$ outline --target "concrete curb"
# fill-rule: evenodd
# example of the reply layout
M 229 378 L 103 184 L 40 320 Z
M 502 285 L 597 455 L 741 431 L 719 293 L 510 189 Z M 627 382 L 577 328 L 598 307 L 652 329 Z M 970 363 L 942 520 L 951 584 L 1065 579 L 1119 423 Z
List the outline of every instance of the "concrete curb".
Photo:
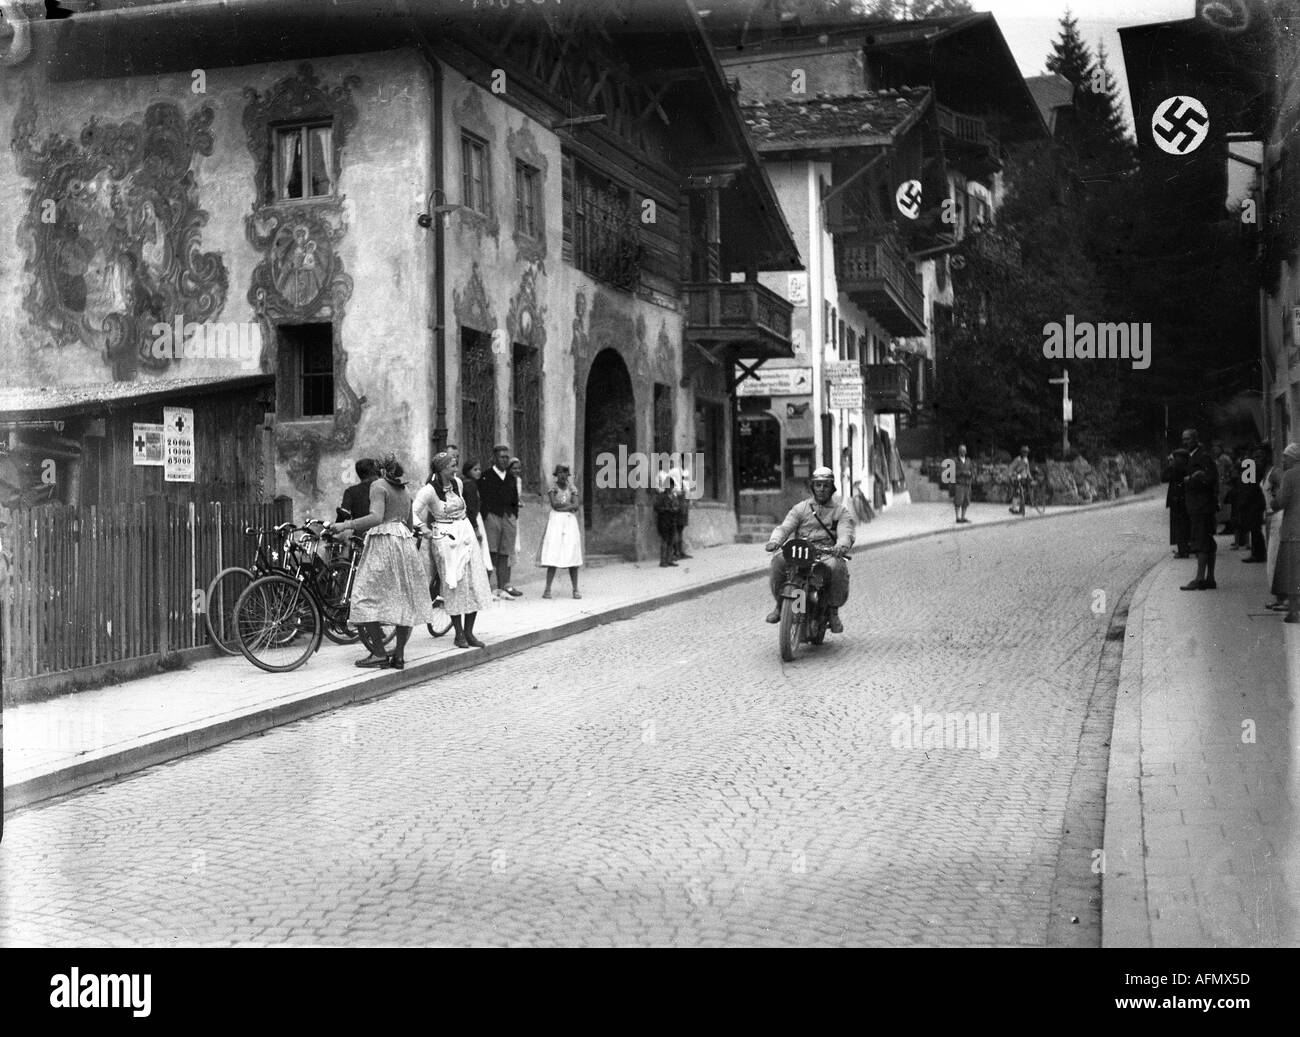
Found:
M 386 696 L 404 688 L 590 630 L 604 624 L 619 621 L 747 581 L 767 578 L 766 564 L 747 572 L 734 573 L 692 586 L 496 642 L 484 649 L 469 651 L 358 680 L 292 700 L 260 706 L 239 715 L 200 723 L 170 733 L 147 737 L 125 748 L 88 754 L 75 764 L 4 787 L 5 814 L 100 783 L 120 779 L 152 766 L 171 761 L 338 708 Z M 855 554 L 918 540 L 1013 524 L 1028 519 L 1009 515 L 994 521 L 911 534 L 861 545 L 853 550 Z M 1142 495 L 1074 507 L 1067 511 L 1032 517 L 1029 521 L 1072 516 L 1084 511 L 1148 502 L 1153 497 Z
M 1151 588 L 1168 563 L 1157 563 L 1142 579 L 1130 602 L 1113 721 L 1107 777 L 1103 844 L 1105 860 L 1102 883 L 1102 947 L 1151 948 L 1152 939 L 1148 904 L 1141 788 L 1141 705 L 1144 619 L 1146 601 Z

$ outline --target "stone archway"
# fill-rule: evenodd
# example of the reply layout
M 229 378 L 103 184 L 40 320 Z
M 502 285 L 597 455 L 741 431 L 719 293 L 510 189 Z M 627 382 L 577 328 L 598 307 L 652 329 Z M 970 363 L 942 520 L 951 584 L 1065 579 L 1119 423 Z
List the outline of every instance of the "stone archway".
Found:
M 583 421 L 583 477 L 584 511 L 589 551 L 596 553 L 635 553 L 636 518 L 635 513 L 636 489 L 625 486 L 597 486 L 598 460 L 603 453 L 612 456 L 620 475 L 626 475 L 626 470 L 617 466 L 618 459 L 637 451 L 637 416 L 632 378 L 625 361 L 616 350 L 608 348 L 598 352 L 587 375 Z

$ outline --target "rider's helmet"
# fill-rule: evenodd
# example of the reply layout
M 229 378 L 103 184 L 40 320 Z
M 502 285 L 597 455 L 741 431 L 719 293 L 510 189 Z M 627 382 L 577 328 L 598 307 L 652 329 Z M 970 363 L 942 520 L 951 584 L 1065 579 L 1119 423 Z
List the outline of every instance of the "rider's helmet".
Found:
M 833 471 L 828 467 L 819 467 L 812 472 L 810 479 L 810 487 L 814 487 L 820 483 L 828 485 L 833 493 L 836 488 Z

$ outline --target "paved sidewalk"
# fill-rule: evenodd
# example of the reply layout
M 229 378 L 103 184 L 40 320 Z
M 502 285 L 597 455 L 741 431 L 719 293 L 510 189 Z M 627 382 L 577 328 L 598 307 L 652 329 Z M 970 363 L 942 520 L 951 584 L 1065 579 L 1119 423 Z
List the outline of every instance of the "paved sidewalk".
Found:
M 1282 615 L 1262 607 L 1270 600 L 1263 565 L 1244 565 L 1226 537 L 1220 537 L 1215 591 L 1181 592 L 1178 587 L 1194 576 L 1195 560 L 1173 560 L 1157 565 L 1138 587 L 1131 603 L 1114 721 L 1106 807 L 1103 946 L 1296 946 L 1300 938 L 1300 844 L 1295 821 L 1300 802 L 1300 740 L 1293 703 L 1300 667 L 1300 625 L 1283 624 Z
M 450 634 L 435 640 L 422 628 L 415 631 L 406 651 L 405 671 L 366 671 L 352 665 L 364 650 L 324 643 L 319 653 L 298 671 L 277 675 L 256 669 L 241 656 L 204 659 L 189 668 L 5 710 L 5 806 L 8 811 L 354 702 L 376 697 L 452 672 L 741 581 L 765 576 L 768 561 L 761 545 L 730 545 L 697 550 L 694 559 L 664 570 L 653 560 L 584 569 L 581 578 L 582 601 L 569 597 L 567 573 L 557 573 L 553 600 L 540 600 L 544 572 L 528 565 L 517 570 L 515 581 L 526 596 L 509 603 L 496 603 L 480 616 L 475 632 L 489 645 L 485 650 L 456 650 Z M 977 504 L 970 511 L 971 525 L 955 527 L 949 503 L 900 504 L 858 529 L 858 544 L 865 547 L 1040 518 L 1010 516 L 1005 505 Z M 1151 499 L 1158 490 L 1143 495 L 1081 507 L 1049 508 L 1044 518 Z M 860 560 L 853 569 L 863 580 L 868 565 Z

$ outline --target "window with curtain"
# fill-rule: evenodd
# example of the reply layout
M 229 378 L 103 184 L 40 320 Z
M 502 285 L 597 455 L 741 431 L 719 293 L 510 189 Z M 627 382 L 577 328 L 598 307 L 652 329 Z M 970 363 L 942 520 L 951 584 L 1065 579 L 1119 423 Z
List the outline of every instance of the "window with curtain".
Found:
M 516 219 L 516 229 L 518 233 L 534 238 L 541 238 L 541 222 L 540 175 L 539 170 L 518 160 L 515 167 Z
M 275 129 L 275 198 L 280 199 L 299 199 L 327 196 L 334 192 L 334 181 L 332 141 L 332 124 L 317 123 L 282 127 Z

